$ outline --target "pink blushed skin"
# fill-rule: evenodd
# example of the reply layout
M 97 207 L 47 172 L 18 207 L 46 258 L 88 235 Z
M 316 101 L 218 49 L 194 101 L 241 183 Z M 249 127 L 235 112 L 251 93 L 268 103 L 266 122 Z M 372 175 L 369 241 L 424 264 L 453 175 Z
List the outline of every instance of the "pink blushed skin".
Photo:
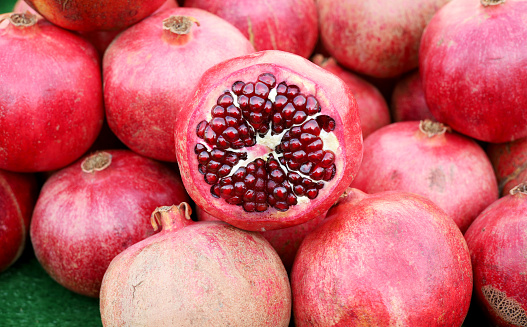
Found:
M 161 232 L 130 247 L 115 258 L 105 274 L 101 290 L 100 311 L 104 327 L 121 326 L 147 326 L 158 327 L 179 326 L 183 327 L 192 326 L 214 327 L 219 326 L 268 326 L 285 327 L 289 325 L 291 313 L 291 292 L 287 274 L 276 252 L 260 234 L 241 230 L 222 222 L 192 222 L 188 214 L 188 206 L 184 203 L 177 207 L 162 207 L 153 214 L 154 225 L 162 226 Z
M 110 128 L 124 144 L 137 153 L 159 160 L 175 162 L 173 122 L 181 111 L 188 110 L 184 104 L 192 94 L 202 74 L 209 68 L 222 61 L 254 52 L 252 45 L 236 28 L 221 18 L 200 9 L 192 8 L 176 8 L 166 10 L 147 18 L 124 32 L 112 43 L 105 54 L 103 61 L 104 93 L 107 118 Z M 184 16 L 197 21 L 191 23 L 189 34 L 179 35 L 171 31 L 163 29 L 163 21 L 172 16 Z
M 363 164 L 351 186 L 370 194 L 390 190 L 397 190 L 420 194 L 432 200 L 454 220 L 463 233 L 479 213 L 498 198 L 498 187 L 492 166 L 483 149 L 473 140 L 457 133 L 448 131 L 430 137 L 420 129 L 420 122 L 411 121 L 394 123 L 378 130 L 365 140 Z
M 523 326 L 527 324 L 527 290 L 525 286 L 527 282 L 525 252 L 527 248 L 527 238 L 525 232 L 527 225 L 527 188 L 524 183 L 522 191 L 512 195 L 506 195 L 485 209 L 476 219 L 464 235 L 470 250 L 473 267 L 474 279 L 474 296 L 492 324 L 501 327 Z
M 450 218 L 436 205 L 426 198 L 414 194 L 394 191 L 368 195 L 356 190 L 349 190 L 349 194 L 363 193 L 351 200 L 338 204 L 329 211 L 326 221 L 305 238 L 298 252 L 291 275 L 295 326 L 412 326 L 419 327 L 442 326 L 446 327 L 461 326 L 469 308 L 472 289 L 472 272 L 469 252 L 463 236 Z
M 510 142 L 497 144 L 489 144 L 486 149 L 486 152 L 494 168 L 497 178 L 501 196 L 504 196 L 508 195 L 510 190 L 520 183 L 527 181 L 527 138 L 523 138 L 518 140 Z
M 427 119 L 436 120 L 428 108 L 425 98 L 420 75 L 418 71 L 414 71 L 402 77 L 396 84 L 391 97 L 391 111 L 394 122 L 405 121 L 418 121 Z
M 334 58 L 325 58 L 320 55 L 315 55 L 312 60 L 318 65 L 341 78 L 350 88 L 357 102 L 363 136 L 365 138 L 376 130 L 390 123 L 390 113 L 384 97 L 377 88 L 365 80 L 349 71 L 344 69 L 338 65 Z
M 99 57 L 93 46 L 78 36 L 52 25 L 44 20 L 39 20 L 36 24 L 29 26 L 19 26 L 9 23 L 6 28 L 0 29 L 0 46 L 5 50 L 0 53 L 0 69 L 3 75 L 3 80 L 0 84 L 0 141 L 0 169 L 22 172 L 36 172 L 53 170 L 64 167 L 78 158 L 89 148 L 96 138 L 101 128 L 104 115 Z M 24 14 L 29 25 L 33 18 Z
M 37 259 L 48 274 L 60 284 L 73 292 L 97 298 L 104 273 L 113 258 L 119 253 L 131 245 L 153 234 L 154 230 L 150 224 L 149 218 L 154 209 L 161 204 L 171 203 L 178 204 L 189 199 L 178 175 L 171 169 L 162 164 L 138 155 L 128 150 L 108 150 L 85 157 L 73 164 L 55 173 L 45 182 L 34 210 L 30 230 L 31 238 Z M 84 170 L 86 158 L 96 159 L 98 155 L 105 159 L 110 155 L 112 160 L 107 167 L 89 172 Z
M 406 2 L 402 5 L 399 1 L 383 0 L 368 1 L 358 0 L 345 1 L 335 0 L 318 0 L 317 5 L 319 16 L 321 41 L 327 50 L 340 64 L 349 69 L 363 74 L 382 78 L 398 76 L 418 66 L 418 53 L 421 36 L 425 27 L 436 11 L 450 0 L 422 0 Z
M 294 226 L 305 222 L 325 213 L 350 184 L 359 168 L 362 157 L 362 136 L 357 105 L 349 87 L 339 78 L 300 56 L 276 50 L 267 50 L 229 60 L 212 67 L 203 76 L 194 95 L 187 104 L 188 109 L 179 115 L 175 123 L 176 152 L 183 181 L 188 192 L 197 205 L 214 216 L 239 228 L 254 231 L 263 231 Z M 303 93 L 315 95 L 322 109 L 321 113 L 333 118 L 337 127 L 333 132 L 339 145 L 335 154 L 336 173 L 333 179 L 327 182 L 316 198 L 305 203 L 291 206 L 287 211 L 283 212 L 271 207 L 263 212 L 246 212 L 241 206 L 229 205 L 221 198 L 214 198 L 210 191 L 211 186 L 205 182 L 203 176 L 198 169 L 199 164 L 194 150 L 197 143 L 203 141 L 197 136 L 196 127 L 201 121 L 206 120 L 218 98 L 225 90 L 229 90 L 236 81 L 255 81 L 261 73 L 270 73 L 275 76 L 277 83 L 284 81 L 298 86 Z M 250 147 L 243 150 L 250 151 Z
M 0 220 L 0 273 L 13 264 L 20 256 L 26 244 L 31 216 L 38 192 L 36 177 L 32 174 L 26 174 L 16 173 L 0 170 L 0 211 L 1 215 Z
M 511 0 L 495 5 L 485 6 L 478 0 L 453 1 L 442 8 L 430 22 L 423 34 L 420 51 L 420 72 L 426 101 L 431 112 L 437 120 L 446 124 L 456 131 L 479 140 L 492 143 L 508 142 L 527 136 L 527 94 L 524 90 L 527 88 L 527 55 L 523 46 L 527 32 L 524 15 L 527 8 L 527 2 Z
M 268 0 L 264 1 L 236 0 L 225 0 L 221 1 L 211 0 L 185 0 L 185 6 L 201 8 L 217 15 L 228 21 L 239 29 L 252 43 L 257 51 L 268 50 L 280 50 L 294 53 L 306 58 L 312 54 L 318 38 L 318 21 L 316 4 L 314 0 Z

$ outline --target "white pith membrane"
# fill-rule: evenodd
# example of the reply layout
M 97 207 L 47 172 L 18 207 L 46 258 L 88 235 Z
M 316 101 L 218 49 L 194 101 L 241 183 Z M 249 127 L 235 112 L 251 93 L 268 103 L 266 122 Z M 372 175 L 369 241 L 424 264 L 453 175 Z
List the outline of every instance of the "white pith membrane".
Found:
M 228 177 L 232 177 L 240 167 L 248 167 L 246 166 L 260 157 L 266 164 L 271 156 L 274 158 L 287 177 L 288 172 L 294 172 L 302 177 L 310 180 L 314 183 L 321 182 L 326 183 L 330 182 L 333 178 L 328 181 L 320 180 L 316 180 L 298 170 L 289 169 L 286 165 L 282 164 L 279 159 L 283 154 L 276 151 L 277 146 L 282 143 L 283 136 L 294 127 L 300 127 L 310 120 L 315 120 L 320 116 L 328 116 L 322 107 L 319 113 L 308 115 L 306 119 L 299 124 L 294 124 L 278 134 L 273 134 L 271 127 L 263 137 L 256 131 L 252 125 L 244 116 L 240 119 L 253 129 L 256 139 L 256 144 L 253 146 L 245 146 L 239 149 L 235 149 L 230 147 L 220 150 L 247 154 L 247 159 L 239 158 L 238 164 L 235 164 L 227 175 L 219 178 L 217 184 L 223 179 Z M 339 142 L 333 131 L 327 132 L 320 125 L 320 133 L 318 136 L 323 143 L 322 151 L 332 151 L 334 154 L 338 154 Z M 269 95 L 263 100 L 270 100 L 274 105 L 277 94 L 277 89 L 281 82 L 276 81 L 275 86 L 269 89 Z M 297 200 L 297 204 L 307 203 L 313 201 L 306 195 L 298 195 L 292 189 L 291 193 L 295 195 Z M 230 89 L 222 93 L 218 98 L 222 95 L 228 93 L 233 97 L 233 105 L 242 112 L 238 100 L 238 96 Z M 217 146 L 211 146 L 203 138 L 198 143 L 203 145 L 208 153 Z M 213 120 L 212 110 L 208 110 L 206 117 L 207 124 Z M 303 93 L 301 88 L 299 95 L 303 95 L 307 98 L 310 94 Z M 271 115 L 268 124 L 272 126 Z M 293 186 L 286 176 L 286 181 Z M 266 149 L 263 155 L 262 149 Z M 291 86 L 295 84 L 285 84 Z M 269 209 L 273 207 L 269 204 Z M 288 103 L 293 102 L 290 99 Z M 257 80 L 252 82 L 257 83 Z M 317 98 L 318 105 L 320 105 Z

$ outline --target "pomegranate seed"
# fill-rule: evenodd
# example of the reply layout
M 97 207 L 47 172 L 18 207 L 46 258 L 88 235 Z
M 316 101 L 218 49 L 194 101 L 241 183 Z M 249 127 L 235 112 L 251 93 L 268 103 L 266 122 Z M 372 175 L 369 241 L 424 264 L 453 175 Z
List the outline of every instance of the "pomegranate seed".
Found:
M 256 181 L 254 188 L 257 191 L 264 191 L 265 189 L 266 183 L 264 179 L 262 178 L 257 178 Z
M 202 152 L 198 154 L 198 162 L 200 162 L 202 164 L 207 164 L 210 159 L 210 156 L 208 152 L 206 151 L 202 151 Z
M 287 90 L 287 84 L 286 86 L 285 82 L 281 82 L 277 87 L 277 89 L 276 87 L 277 93 L 278 95 L 282 95 L 286 94 Z
M 244 195 L 243 200 L 247 202 L 254 202 L 256 198 L 256 192 L 253 190 L 250 189 L 246 191 Z
M 199 164 L 198 166 L 198 170 L 201 174 L 205 175 L 207 171 L 205 166 L 203 164 Z
M 319 125 L 324 131 L 329 132 L 333 131 L 335 129 L 336 125 L 334 119 L 326 115 L 321 115 L 323 116 L 318 116 L 316 119 Z
M 258 77 L 258 81 L 260 81 L 265 84 L 269 87 L 271 88 L 275 86 L 276 85 L 276 81 L 275 76 L 269 73 L 263 73 Z
M 313 163 L 309 162 L 304 162 L 300 167 L 300 172 L 308 176 L 313 168 Z
M 239 139 L 239 135 L 238 130 L 233 127 L 227 127 L 222 134 L 227 140 L 232 141 Z
M 230 116 L 226 116 L 225 119 L 225 121 L 228 127 L 238 127 L 240 123 L 238 119 L 235 118 Z
M 317 100 L 312 96 L 308 96 L 306 99 L 306 113 L 311 116 L 311 115 L 315 115 L 316 113 L 320 112 L 321 109 L 319 105 Z
M 263 111 L 265 106 L 266 100 L 260 97 L 256 96 L 252 96 L 251 98 L 250 96 L 249 104 L 252 112 L 257 112 L 259 113 Z
M 328 168 L 334 163 L 335 159 L 335 154 L 331 151 L 327 150 L 329 151 L 325 151 L 325 153 L 322 159 L 321 158 L 320 166 L 326 168 Z
M 312 171 L 309 176 L 314 180 L 318 180 L 317 181 L 322 179 L 324 175 L 325 171 L 323 167 L 317 166 L 312 170 Z
M 287 197 L 287 204 L 291 206 L 292 205 L 296 205 L 297 203 L 297 198 L 294 194 L 290 193 L 289 193 Z
M 210 160 L 207 165 L 206 168 L 207 168 L 207 172 L 210 172 L 215 173 L 220 168 L 221 164 L 220 162 L 214 160 Z
M 211 113 L 213 117 L 225 117 L 226 112 L 225 108 L 222 107 L 218 105 L 217 105 L 212 109 Z
M 232 91 L 237 95 L 240 95 L 242 92 L 243 86 L 244 88 L 245 83 L 241 81 L 238 81 L 234 83 L 232 87 Z
M 254 84 L 252 83 L 248 83 L 243 87 L 242 92 L 244 95 L 249 96 L 253 94 L 254 92 Z
M 323 146 L 323 143 L 321 139 L 319 138 L 317 138 L 317 139 L 305 147 L 307 152 L 314 152 L 318 150 L 322 150 Z
M 306 102 L 306 98 L 302 95 L 298 95 L 293 99 L 293 103 L 296 108 L 302 110 L 305 108 Z
M 316 189 L 311 189 L 307 190 L 306 194 L 309 199 L 315 199 L 318 195 L 318 189 L 314 188 Z
M 233 184 L 233 182 L 232 177 L 228 176 L 230 177 L 226 177 L 220 180 L 220 186 L 223 186 Z
M 208 125 L 209 124 L 205 121 L 203 121 L 198 124 L 196 129 L 196 133 L 198 137 L 203 139 L 204 138 L 205 130 Z
M 234 100 L 230 93 L 225 93 L 218 98 L 217 103 L 219 105 L 223 107 L 225 107 L 229 106 L 233 104 Z
M 233 177 L 232 175 L 234 181 L 242 181 L 246 177 L 247 173 L 245 168 L 243 167 L 239 167 L 233 175 Z
M 256 203 L 252 202 L 245 202 L 243 205 L 244 210 L 248 212 L 254 212 L 256 209 Z
M 302 131 L 301 127 L 297 126 L 296 126 L 290 129 L 290 136 L 293 138 L 297 138 L 302 135 Z
M 285 174 L 282 170 L 278 169 L 274 169 L 276 170 L 272 170 L 269 176 L 274 182 L 278 183 L 282 183 L 285 179 Z
M 234 197 L 227 199 L 226 200 L 227 203 L 235 205 L 241 205 L 243 201 L 242 198 L 238 197 L 239 196 L 234 196 Z
M 218 180 L 218 176 L 216 174 L 210 173 L 206 173 L 204 177 L 206 183 L 210 185 L 216 184 Z
M 253 162 L 250 163 L 246 166 L 246 170 L 248 174 L 252 174 L 256 173 L 257 167 L 255 163 Z
M 255 176 L 251 174 L 247 174 L 247 175 L 244 180 L 245 184 L 250 188 L 254 187 L 256 182 L 256 178 Z
M 292 85 L 287 87 L 286 95 L 289 99 L 293 99 L 295 97 L 300 93 L 300 90 L 297 86 L 293 85 Z
M 216 134 L 212 129 L 211 127 L 207 125 L 204 132 L 204 140 L 211 145 L 215 143 L 216 138 Z
M 336 168 L 334 164 L 332 166 L 326 169 L 325 174 L 323 178 L 324 181 L 329 181 L 333 179 L 335 175 L 336 171 Z
M 268 86 L 262 82 L 257 82 L 255 85 L 255 89 L 254 94 L 260 97 L 267 98 L 268 94 L 269 96 L 269 91 L 270 91 Z
M 287 198 L 288 192 L 286 188 L 282 186 L 278 186 L 280 187 L 275 187 L 273 191 L 273 195 L 276 199 L 281 200 L 283 200 Z
M 321 131 L 317 121 L 313 119 L 311 119 L 302 125 L 302 132 L 311 134 L 317 136 L 320 134 L 320 130 Z
M 292 152 L 294 152 L 302 149 L 303 146 L 300 140 L 296 138 L 290 140 L 289 145 L 289 150 Z
M 228 185 L 222 186 L 220 189 L 220 196 L 223 198 L 227 198 L 231 197 L 234 191 L 234 186 L 230 184 Z
M 302 182 L 302 178 L 299 174 L 292 172 L 291 171 L 288 175 L 288 179 L 292 184 L 296 185 Z
M 225 119 L 220 117 L 215 117 L 217 118 L 213 118 L 210 124 L 212 130 L 218 134 L 221 134 L 224 129 L 225 129 L 227 125 Z
M 230 172 L 232 167 L 228 165 L 224 164 L 219 168 L 217 173 L 220 177 L 224 177 L 228 175 Z
M 277 210 L 285 212 L 286 211 L 289 209 L 289 205 L 285 202 L 284 202 L 280 201 L 282 202 L 277 202 L 274 206 Z
M 216 198 L 219 198 L 220 196 L 220 189 L 219 185 L 216 184 L 211 187 L 211 195 Z
M 227 107 L 226 112 L 227 115 L 238 120 L 242 118 L 242 114 L 240 110 L 235 106 L 233 105 L 231 105 Z
M 195 154 L 198 154 L 207 149 L 206 148 L 203 144 L 198 143 L 198 145 L 197 143 L 194 150 Z
M 230 148 L 230 143 L 226 140 L 224 136 L 220 135 L 217 139 L 216 142 L 216 146 L 220 147 L 218 148 L 227 149 L 229 146 Z
M 301 150 L 295 152 L 291 155 L 293 156 L 292 160 L 295 162 L 300 163 L 304 163 L 307 159 L 307 155 L 305 151 Z
M 294 187 L 294 191 L 297 195 L 301 196 L 305 194 L 305 188 L 301 185 L 295 185 Z
M 282 111 L 281 116 L 286 119 L 292 119 L 295 113 L 296 113 L 296 109 L 293 105 L 292 103 L 288 103 L 284 108 Z
M 287 97 L 283 95 L 277 95 L 275 98 L 274 106 L 276 111 L 279 112 L 285 107 L 288 102 L 289 101 Z
M 241 95 L 238 97 L 238 101 L 239 107 L 243 110 L 245 110 L 249 108 L 249 97 L 248 97 L 245 95 Z
M 265 202 L 267 198 L 267 196 L 265 192 L 256 192 L 256 202 L 261 203 Z
M 308 117 L 306 113 L 302 111 L 296 111 L 292 119 L 292 122 L 295 124 L 300 124 L 304 122 L 307 118 Z
M 245 193 L 247 190 L 247 186 L 242 182 L 236 182 L 234 185 L 235 194 L 240 196 L 245 194 Z
M 268 204 L 266 203 L 257 203 L 256 206 L 256 211 L 259 212 L 263 212 L 267 210 L 268 208 Z

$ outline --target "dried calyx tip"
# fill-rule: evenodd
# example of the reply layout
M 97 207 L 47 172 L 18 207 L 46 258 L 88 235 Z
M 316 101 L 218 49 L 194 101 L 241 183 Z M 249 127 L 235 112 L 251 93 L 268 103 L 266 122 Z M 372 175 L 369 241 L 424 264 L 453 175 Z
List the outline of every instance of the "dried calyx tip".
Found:
M 519 194 L 519 193 L 526 194 L 527 196 L 527 182 L 523 182 L 511 189 L 509 193 L 512 195 Z
M 10 23 L 16 26 L 27 27 L 34 25 L 37 21 L 37 16 L 28 11 L 25 13 L 15 13 L 10 15 L 9 18 Z
M 171 16 L 163 21 L 163 30 L 169 30 L 170 32 L 182 35 L 189 33 L 193 22 L 198 26 L 200 26 L 199 22 L 195 18 L 188 16 Z
M 161 226 L 165 230 L 169 230 L 175 226 L 178 226 L 178 222 L 174 216 L 176 216 L 179 214 L 184 215 L 186 221 L 191 221 L 191 217 L 192 211 L 190 205 L 185 202 L 182 202 L 178 205 L 166 206 L 162 206 L 155 209 L 151 216 L 151 224 L 156 232 Z
M 486 7 L 487 6 L 491 6 L 498 5 L 504 3 L 505 3 L 506 0 L 481 0 L 481 4 Z
M 427 135 L 430 138 L 434 136 L 443 134 L 448 131 L 449 132 L 451 131 L 450 127 L 447 126 L 441 123 L 432 121 L 433 120 L 426 119 L 421 121 L 420 122 L 419 127 L 420 131 Z
M 97 171 L 101 171 L 108 167 L 111 163 L 112 155 L 107 152 L 98 152 L 94 154 L 89 156 L 82 162 L 81 167 L 82 171 L 88 173 L 92 173 Z

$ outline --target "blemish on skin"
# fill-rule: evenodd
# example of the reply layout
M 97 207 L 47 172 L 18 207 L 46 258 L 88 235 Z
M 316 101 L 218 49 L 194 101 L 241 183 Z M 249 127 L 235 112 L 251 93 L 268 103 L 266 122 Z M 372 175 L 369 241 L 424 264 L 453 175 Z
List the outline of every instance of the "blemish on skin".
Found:
M 481 288 L 484 297 L 497 315 L 505 321 L 513 325 L 518 326 L 527 327 L 527 315 L 525 311 L 520 304 L 514 299 L 507 296 L 505 292 L 500 291 L 489 284 Z

